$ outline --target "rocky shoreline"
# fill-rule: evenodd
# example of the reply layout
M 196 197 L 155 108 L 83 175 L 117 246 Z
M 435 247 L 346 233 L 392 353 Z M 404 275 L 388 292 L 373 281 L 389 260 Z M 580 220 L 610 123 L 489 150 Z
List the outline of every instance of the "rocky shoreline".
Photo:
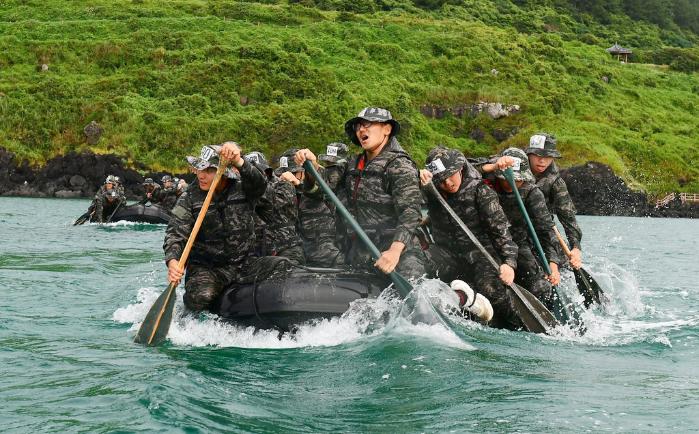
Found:
M 123 181 L 127 198 L 134 200 L 140 199 L 143 192 L 142 182 L 146 176 L 158 180 L 166 173 L 148 171 L 146 167 L 128 168 L 122 158 L 114 154 L 98 155 L 89 152 L 81 153 L 72 152 L 49 160 L 46 165 L 40 168 L 32 168 L 26 161 L 18 162 L 13 154 L 0 147 L 0 196 L 79 198 L 88 198 L 93 196 L 108 174 L 118 175 Z M 589 162 L 585 164 L 561 170 L 561 175 L 566 182 L 579 214 L 605 216 L 637 216 L 699 218 L 699 206 L 683 204 L 677 199 L 662 207 L 656 207 L 654 203 L 650 203 L 645 193 L 632 191 L 621 178 L 617 177 L 608 166 L 595 162 Z M 194 179 L 192 174 L 174 174 L 190 182 Z

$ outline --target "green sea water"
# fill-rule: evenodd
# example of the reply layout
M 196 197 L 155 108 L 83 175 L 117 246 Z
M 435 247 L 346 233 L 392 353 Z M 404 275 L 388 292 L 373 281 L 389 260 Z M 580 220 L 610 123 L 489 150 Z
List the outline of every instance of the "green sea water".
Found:
M 167 287 L 161 249 L 165 226 L 124 223 L 72 227 L 72 221 L 88 207 L 85 200 L 0 198 L 0 432 L 539 432 L 696 432 L 699 426 L 699 296 L 697 290 L 699 220 L 581 217 L 586 267 L 610 295 L 610 304 L 582 314 L 589 330 L 582 338 L 562 329 L 555 337 L 490 329 L 457 319 L 454 330 L 402 320 L 401 302 L 386 298 L 357 307 L 341 318 L 302 327 L 293 338 L 219 323 L 216 318 L 176 319 L 165 346 L 147 349 L 131 341 L 151 302 Z M 570 274 L 561 290 L 576 295 Z

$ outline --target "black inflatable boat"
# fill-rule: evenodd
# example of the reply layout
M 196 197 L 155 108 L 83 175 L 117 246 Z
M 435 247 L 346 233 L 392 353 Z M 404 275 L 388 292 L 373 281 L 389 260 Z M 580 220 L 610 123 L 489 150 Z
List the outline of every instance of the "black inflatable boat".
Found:
M 263 329 L 280 329 L 285 331 L 293 329 L 294 325 L 302 323 L 311 319 L 328 318 L 341 315 L 347 310 L 352 301 L 363 298 L 375 298 L 390 284 L 390 280 L 377 274 L 340 269 L 304 268 L 275 275 L 261 282 L 235 285 L 226 290 L 215 305 L 212 311 L 226 320 L 247 326 L 253 326 Z
M 115 212 L 111 219 L 112 222 L 123 221 L 138 222 L 156 224 L 168 224 L 171 215 L 170 211 L 156 204 L 145 204 L 138 203 L 122 207 Z

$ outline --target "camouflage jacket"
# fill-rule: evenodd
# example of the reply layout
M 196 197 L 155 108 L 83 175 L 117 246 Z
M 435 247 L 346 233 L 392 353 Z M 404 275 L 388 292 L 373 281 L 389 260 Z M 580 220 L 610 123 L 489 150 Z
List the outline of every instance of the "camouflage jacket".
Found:
M 295 187 L 289 183 L 277 179 L 268 183 L 265 193 L 258 203 L 255 211 L 265 223 L 264 238 L 263 242 L 269 255 L 287 248 L 302 245 L 301 240 L 297 232 L 298 216 L 298 207 Z
M 541 190 L 532 183 L 524 182 L 518 189 L 523 202 L 548 261 L 560 264 L 559 247 L 558 241 L 553 230 L 554 223 L 546 205 L 545 199 Z M 531 249 L 538 258 L 534 243 L 529 236 L 526 222 L 518 206 L 515 194 L 496 188 L 503 209 L 510 223 L 510 231 L 513 239 L 520 248 L 527 247 Z
M 149 199 L 148 194 L 147 190 L 143 192 L 143 197 L 140 201 L 149 201 L 153 203 L 156 203 L 157 199 L 160 195 L 161 188 L 160 185 L 156 184 L 154 189 L 151 193 L 151 197 Z
M 366 161 L 365 153 L 352 157 L 349 162 L 343 180 L 338 188 L 338 194 L 345 205 L 380 250 L 386 250 L 395 240 L 404 243 L 407 248 L 418 246 L 416 235 L 421 218 L 422 195 L 420 191 L 418 171 L 414 162 L 394 137 L 373 160 Z M 361 163 L 366 164 L 362 170 Z
M 321 189 L 314 183 L 310 182 L 305 182 L 296 187 L 298 204 L 298 227 L 299 233 L 304 241 L 315 242 L 322 240 L 326 240 L 335 241 L 336 232 L 334 210 L 326 201 Z
M 485 248 L 499 263 L 506 263 L 516 270 L 518 247 L 513 240 L 509 230 L 509 222 L 499 202 L 497 194 L 478 177 L 467 177 L 464 170 L 464 176 L 459 190 L 453 194 L 445 194 L 446 201 Z M 427 194 L 427 201 L 433 236 L 436 244 L 462 257 L 466 257 L 468 262 L 472 264 L 483 258 L 482 254 L 469 238 L 457 225 L 437 200 L 431 194 Z
M 541 175 L 536 176 L 537 180 L 536 184 L 541 190 L 545 196 L 549 212 L 553 215 L 556 215 L 563 226 L 571 248 L 576 248 L 580 249 L 580 242 L 582 237 L 582 233 L 576 219 L 576 210 L 573 202 L 568 192 L 565 181 L 561 177 L 554 161 Z
M 228 179 L 228 185 L 221 191 L 216 193 L 213 197 L 191 251 L 188 263 L 209 265 L 240 264 L 247 257 L 254 253 L 255 240 L 253 214 L 256 201 L 264 194 L 267 182 L 265 176 L 246 161 L 239 170 L 240 180 Z M 181 195 L 172 211 L 172 216 L 167 227 L 164 243 L 165 260 L 179 259 L 208 192 L 199 189 L 198 184 L 193 184 Z
M 173 208 L 178 198 L 175 186 L 170 188 L 159 188 L 154 191 L 150 202 L 160 205 L 165 208 L 169 210 Z

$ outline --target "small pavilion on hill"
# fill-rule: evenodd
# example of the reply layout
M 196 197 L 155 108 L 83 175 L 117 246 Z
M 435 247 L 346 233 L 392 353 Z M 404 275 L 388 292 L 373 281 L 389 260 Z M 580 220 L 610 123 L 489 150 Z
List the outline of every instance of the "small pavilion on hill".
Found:
M 623 62 L 628 63 L 628 56 L 632 54 L 632 50 L 625 48 L 621 46 L 617 43 L 613 44 L 615 45 L 605 50 L 613 56 L 616 56 L 618 60 Z

